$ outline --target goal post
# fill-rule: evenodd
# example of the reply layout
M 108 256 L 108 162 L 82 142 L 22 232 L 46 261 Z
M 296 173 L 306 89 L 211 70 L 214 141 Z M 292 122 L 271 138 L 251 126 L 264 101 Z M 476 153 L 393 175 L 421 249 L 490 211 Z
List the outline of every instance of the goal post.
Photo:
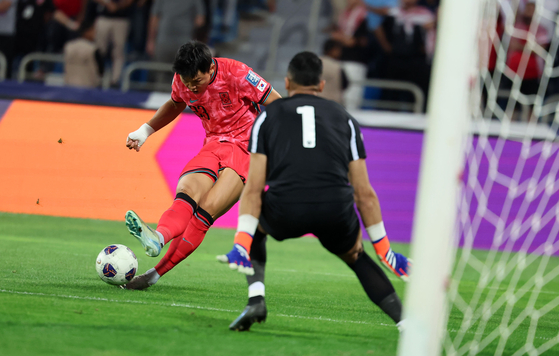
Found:
M 424 138 L 418 190 L 412 236 L 411 258 L 413 262 L 412 275 L 406 289 L 404 311 L 405 328 L 400 339 L 398 355 L 403 356 L 431 356 L 440 354 L 443 337 L 442 331 L 446 325 L 446 298 L 445 293 L 453 259 L 453 238 L 457 213 L 457 201 L 459 181 L 464 165 L 464 142 L 470 117 L 468 104 L 472 71 L 474 67 L 477 27 L 480 0 L 443 0 L 440 6 L 437 41 L 427 113 L 427 126 Z
M 405 293 L 404 326 L 398 349 L 398 356 L 527 355 L 559 355 L 559 23 L 559 0 L 442 0 L 439 16 L 438 36 L 429 99 L 410 256 L 414 263 Z

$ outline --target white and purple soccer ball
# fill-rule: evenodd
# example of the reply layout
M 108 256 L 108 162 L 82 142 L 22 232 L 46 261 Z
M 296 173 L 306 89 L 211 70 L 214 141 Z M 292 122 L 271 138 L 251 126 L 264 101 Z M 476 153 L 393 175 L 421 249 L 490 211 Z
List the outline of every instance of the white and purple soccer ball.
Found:
M 126 246 L 121 244 L 112 244 L 103 249 L 99 254 L 96 260 L 96 270 L 100 278 L 105 282 L 114 285 L 120 285 L 128 283 L 135 275 L 138 268 L 138 262 L 136 257 L 132 250 Z

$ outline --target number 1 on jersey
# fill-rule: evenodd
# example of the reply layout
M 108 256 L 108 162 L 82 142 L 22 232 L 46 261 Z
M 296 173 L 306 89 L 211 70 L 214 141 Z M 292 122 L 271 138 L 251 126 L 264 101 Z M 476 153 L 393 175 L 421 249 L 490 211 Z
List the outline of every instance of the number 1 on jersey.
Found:
M 302 143 L 304 148 L 316 148 L 316 137 L 315 114 L 315 108 L 312 106 L 305 105 L 307 106 L 299 106 L 296 110 L 298 114 L 302 115 Z

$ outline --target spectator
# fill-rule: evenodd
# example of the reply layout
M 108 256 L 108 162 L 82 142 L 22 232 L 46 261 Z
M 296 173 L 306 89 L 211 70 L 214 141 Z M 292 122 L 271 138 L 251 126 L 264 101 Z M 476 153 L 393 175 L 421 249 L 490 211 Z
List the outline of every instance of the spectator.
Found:
M 150 18 L 148 30 L 148 38 L 146 46 L 146 50 L 147 54 L 158 62 L 172 63 L 178 48 L 183 44 L 193 39 L 195 29 L 204 25 L 205 12 L 202 0 L 155 0 Z M 171 83 L 171 74 L 161 73 L 157 77 L 157 82 L 166 82 Z
M 322 60 L 323 68 L 322 78 L 326 83 L 323 91 L 317 95 L 336 102 L 343 105 L 343 90 L 347 88 L 348 84 L 347 78 L 339 60 L 340 60 L 343 48 L 341 43 L 331 39 L 329 39 L 324 43 Z
M 380 8 L 368 7 L 369 10 L 381 15 L 387 16 L 380 27 L 374 32 L 385 53 L 385 59 L 383 64 L 384 74 L 387 79 L 391 79 L 411 82 L 419 86 L 427 96 L 430 76 L 430 64 L 434 52 L 435 36 L 435 25 L 436 17 L 429 9 L 417 5 L 419 0 L 401 0 L 400 6 L 393 8 Z M 402 99 L 387 91 L 382 93 L 385 99 Z
M 382 24 L 384 20 L 384 16 L 388 14 L 389 9 L 397 7 L 399 2 L 398 0 L 364 0 L 365 5 L 369 10 L 374 9 L 374 11 L 369 11 L 367 17 L 367 22 L 369 30 L 373 33 Z M 381 12 L 378 11 L 381 9 L 385 10 Z
M 12 26 L 15 25 L 15 32 L 11 40 L 5 41 L 0 34 L 0 50 L 5 54 L 7 61 L 7 77 L 11 78 L 12 72 L 17 71 L 17 62 L 25 55 L 39 50 L 40 41 L 45 31 L 45 26 L 48 20 L 52 15 L 55 9 L 51 0 L 46 0 L 41 2 L 30 0 L 20 0 L 16 2 L 4 0 L 0 2 L 0 33 L 2 28 L 6 25 Z M 9 14 L 13 18 L 1 16 L 2 10 L 2 3 L 5 8 L 8 3 L 12 3 Z M 2 43 L 7 44 L 4 49 Z
M 440 0 L 420 0 L 418 4 L 420 6 L 422 6 L 430 10 L 432 13 L 437 14 L 439 6 Z
M 61 53 L 66 42 L 77 37 L 78 35 L 77 31 L 84 17 L 86 8 L 87 0 L 53 0 L 56 10 L 54 14 L 53 21 L 50 21 L 47 30 L 48 31 L 47 38 L 48 44 L 47 51 L 53 53 Z
M 338 30 L 331 32 L 331 38 L 341 43 L 343 46 L 341 57 L 342 65 L 350 83 L 344 94 L 344 102 L 347 109 L 350 110 L 360 109 L 363 98 L 363 85 L 359 83 L 366 78 L 369 56 L 367 52 L 368 46 L 368 34 L 366 18 L 367 14 L 367 10 L 361 0 L 348 0 L 347 5 L 338 22 Z
M 14 51 L 16 28 L 16 5 L 13 0 L 0 0 L 0 52 L 3 53 L 7 60 L 7 76 L 9 79 L 11 75 L 12 63 L 14 55 Z
M 174 59 L 177 49 L 183 44 L 193 39 L 195 28 L 203 26 L 205 14 L 204 8 L 202 0 L 155 0 L 152 10 L 148 28 L 148 38 L 146 46 L 147 53 L 158 61 L 171 63 Z
M 195 31 L 194 39 L 205 44 L 209 44 L 210 38 L 213 22 L 213 17 L 215 10 L 213 4 L 218 0 L 203 0 L 205 15 L 204 24 L 200 27 L 198 27 Z
M 130 60 L 138 60 L 144 58 L 147 36 L 148 20 L 149 22 L 150 12 L 153 1 L 151 0 L 137 0 L 135 4 L 132 6 L 131 15 L 131 19 L 130 43 L 131 49 Z
M 121 75 L 125 60 L 125 47 L 130 25 L 130 21 L 129 17 L 134 0 L 93 0 L 100 5 L 100 12 L 95 27 L 96 31 L 95 40 L 104 58 L 108 53 L 109 45 L 111 45 L 112 66 L 111 79 L 111 85 L 114 86 L 118 84 Z
M 520 34 L 515 36 L 511 37 L 507 59 L 507 66 L 515 73 L 522 78 L 521 93 L 527 95 L 536 94 L 538 91 L 540 78 L 543 72 L 544 60 L 533 52 L 529 52 L 528 56 L 523 54 L 527 43 L 526 39 L 530 30 L 536 7 L 535 0 L 530 0 L 525 6 L 523 10 L 518 13 L 515 25 L 515 34 Z M 547 48 L 550 42 L 550 37 L 548 32 L 544 26 L 538 25 L 535 29 L 535 39 L 538 45 Z
M 67 42 L 64 48 L 64 78 L 65 84 L 71 86 L 91 88 L 98 87 L 100 83 L 104 68 L 101 53 L 95 43 L 95 29 L 93 21 L 83 21 L 78 31 L 81 37 Z

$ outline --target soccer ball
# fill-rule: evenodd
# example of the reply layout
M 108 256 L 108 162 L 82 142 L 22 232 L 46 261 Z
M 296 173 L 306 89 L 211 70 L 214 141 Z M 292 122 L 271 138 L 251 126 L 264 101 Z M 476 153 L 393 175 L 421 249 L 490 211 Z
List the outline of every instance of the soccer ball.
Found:
M 132 250 L 124 245 L 118 244 L 114 244 L 108 246 L 101 251 L 97 257 L 96 264 L 96 270 L 99 276 L 104 282 L 115 285 L 120 285 L 128 283 L 135 275 L 138 267 L 138 262 L 136 257 Z

